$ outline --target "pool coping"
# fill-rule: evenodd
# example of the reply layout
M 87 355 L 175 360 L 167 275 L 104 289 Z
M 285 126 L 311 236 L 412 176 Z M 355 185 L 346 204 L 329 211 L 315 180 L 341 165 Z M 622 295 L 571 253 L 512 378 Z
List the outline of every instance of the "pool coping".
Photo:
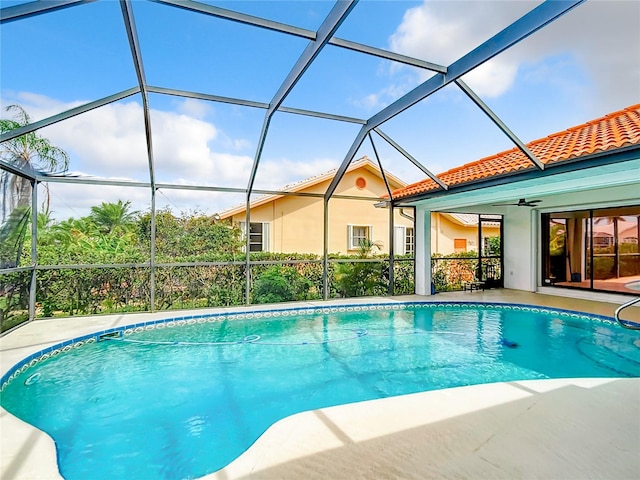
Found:
M 7 337 L 14 336 L 13 332 L 0 339 L 0 350 L 4 358 L 0 370 L 2 374 L 2 384 L 14 373 L 48 352 L 52 352 L 59 346 L 71 348 L 77 343 L 114 332 L 122 332 L 128 328 L 142 328 L 172 321 L 182 321 L 197 320 L 209 316 L 223 317 L 235 315 L 289 311 L 298 311 L 330 310 L 334 305 L 338 310 L 342 306 L 377 307 L 383 304 L 390 305 L 411 303 L 423 305 L 479 305 L 498 304 L 500 308 L 515 307 L 557 311 L 560 314 L 583 316 L 601 321 L 616 323 L 610 316 L 561 308 L 478 298 L 471 300 L 457 298 L 453 300 L 445 300 L 445 295 L 438 298 L 414 296 L 405 297 L 378 297 L 362 299 L 346 299 L 329 303 L 321 301 L 307 302 L 297 302 L 276 307 L 272 305 L 198 310 L 196 314 L 182 315 L 175 311 L 154 313 L 75 318 L 38 320 L 17 330 L 53 325 L 66 331 L 67 324 L 80 324 L 82 333 L 61 341 L 33 342 L 33 333 L 26 330 L 22 332 L 26 341 L 7 349 Z M 49 436 L 0 409 L 0 422 L 2 434 L 0 461 L 2 478 L 61 478 L 58 472 L 53 440 Z M 15 436 L 12 442 L 6 441 L 10 430 Z M 31 447 L 25 453 L 24 442 L 30 443 Z M 140 317 L 146 320 L 135 322 L 130 322 Z M 60 333 L 58 328 L 52 328 L 54 332 Z M 14 359 L 6 362 L 6 357 Z M 254 448 L 252 446 L 245 454 Z M 428 394 L 433 392 L 422 392 Z

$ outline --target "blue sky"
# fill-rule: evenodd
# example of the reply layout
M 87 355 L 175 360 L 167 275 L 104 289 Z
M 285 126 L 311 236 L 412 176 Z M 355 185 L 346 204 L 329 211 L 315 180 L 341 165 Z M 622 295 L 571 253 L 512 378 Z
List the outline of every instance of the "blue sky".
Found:
M 640 2 L 591 0 L 463 78 L 525 143 L 640 102 Z M 0 32 L 0 106 L 21 104 L 36 120 L 138 85 L 118 1 L 103 0 L 2 25 Z M 148 84 L 268 103 L 305 47 L 307 40 L 141 0 L 132 2 Z M 264 117 L 265 110 L 151 94 L 150 100 L 157 181 L 193 185 L 246 187 Z M 447 65 L 536 6 L 538 2 L 512 1 L 360 1 L 335 36 Z M 435 174 L 514 146 L 457 87 L 451 85 L 382 125 L 381 129 Z M 429 77 L 432 73 L 327 45 L 289 95 L 283 105 L 367 119 Z M 134 96 L 39 131 L 71 155 L 70 171 L 76 175 L 149 181 L 140 96 Z M 340 165 L 360 127 L 356 125 L 277 112 L 273 118 L 256 179 L 256 188 L 274 189 Z M 207 3 L 312 30 L 317 29 L 333 6 L 333 1 L 215 1 Z M 148 192 L 140 189 L 52 185 L 52 208 L 56 217 L 79 216 L 99 201 L 131 200 L 138 210 L 148 207 Z M 166 190 L 158 198 L 158 206 L 214 212 L 243 201 L 243 195 Z M 425 175 L 380 139 L 373 136 L 384 167 L 410 183 Z M 375 157 L 368 141 L 357 154 Z M 2 0 L 2 8 L 21 3 Z

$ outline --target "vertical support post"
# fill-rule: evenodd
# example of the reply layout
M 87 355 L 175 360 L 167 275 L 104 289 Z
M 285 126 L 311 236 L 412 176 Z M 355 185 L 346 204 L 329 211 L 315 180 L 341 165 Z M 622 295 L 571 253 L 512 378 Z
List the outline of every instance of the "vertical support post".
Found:
M 431 227 L 431 212 L 416 206 L 415 217 L 415 268 L 416 272 L 415 277 L 415 293 L 419 295 L 431 295 L 431 284 L 432 280 L 431 273 L 431 237 L 430 233 Z
M 395 256 L 394 214 L 394 208 L 392 203 L 390 201 L 389 206 L 389 270 L 389 283 L 388 292 L 389 296 L 394 296 L 394 262 Z
M 484 281 L 483 276 L 483 267 L 482 263 L 483 257 L 482 229 L 482 215 L 478 215 L 478 265 L 476 275 L 476 281 Z
M 590 267 L 589 276 L 589 288 L 593 290 L 594 284 L 594 234 L 593 230 L 594 220 L 594 211 L 590 209 L 589 214 L 589 236 L 588 240 L 589 244 L 589 263 Z
M 414 288 L 413 293 L 416 294 L 416 251 L 417 247 L 416 234 L 417 229 L 416 226 L 416 211 L 417 211 L 416 207 L 413 207 L 413 220 L 412 225 L 414 234 L 413 237 L 413 250 L 412 254 L 413 258 L 413 272 Z
M 31 212 L 31 266 L 32 264 L 29 292 L 29 321 L 34 320 L 35 318 L 36 292 L 37 270 L 37 219 L 37 188 L 38 184 L 35 180 L 31 180 L 32 195 Z
M 247 190 L 245 217 L 245 280 L 246 284 L 245 285 L 246 289 L 245 294 L 245 304 L 250 305 L 251 272 L 250 257 L 250 199 L 251 193 Z
M 151 187 L 151 206 L 150 245 L 150 263 L 149 261 L 150 269 L 150 311 L 155 312 L 155 301 L 156 279 L 155 251 L 156 243 L 156 187 Z
M 619 239 L 618 218 L 620 218 L 616 216 L 611 217 L 613 221 L 614 233 L 613 243 L 614 247 L 614 264 L 615 278 L 620 278 L 620 254 Z
M 546 285 L 545 279 L 550 277 L 550 271 L 545 264 L 549 260 L 548 253 L 548 232 L 549 221 L 547 217 L 545 223 L 545 215 L 540 215 L 534 208 L 529 213 L 529 238 L 531 255 L 529 257 L 529 275 L 527 291 L 533 292 L 537 292 L 540 286 Z M 512 271 L 513 267 L 510 263 L 509 269 L 505 268 L 508 255 L 506 248 L 505 218 L 503 214 L 501 224 L 501 262 L 503 266 L 502 279 L 502 288 L 512 288 L 512 275 L 506 273 Z M 566 252 L 563 257 L 566 259 Z M 512 261 L 509 254 L 510 262 Z
M 323 200 L 323 277 L 323 299 L 328 301 L 329 295 L 328 265 L 328 240 L 329 236 L 328 227 L 328 203 L 329 199 L 325 197 Z
M 504 264 L 505 260 L 504 249 L 504 241 L 505 237 L 504 232 L 504 218 L 502 215 L 499 220 L 500 227 L 499 231 L 500 239 L 500 250 L 499 254 L 500 258 L 500 270 L 499 272 L 500 280 L 499 287 L 504 288 L 505 271 Z M 534 252 L 533 256 L 535 257 L 537 253 L 538 249 L 534 248 L 532 251 Z M 530 224 L 535 231 L 535 221 L 532 221 Z M 531 243 L 532 247 L 537 246 L 535 241 Z M 531 270 L 535 272 L 535 266 Z

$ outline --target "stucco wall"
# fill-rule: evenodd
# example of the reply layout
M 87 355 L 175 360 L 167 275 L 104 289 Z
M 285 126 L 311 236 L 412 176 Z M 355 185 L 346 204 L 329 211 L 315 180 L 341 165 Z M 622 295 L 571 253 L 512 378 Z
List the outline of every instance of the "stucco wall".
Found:
M 252 208 L 250 212 L 251 222 L 268 222 L 270 226 L 270 251 L 288 253 L 309 253 L 322 254 L 324 242 L 323 221 L 323 199 L 293 196 L 283 196 L 263 205 Z M 374 208 L 375 201 L 356 200 L 333 198 L 329 201 L 329 253 L 355 253 L 348 249 L 348 225 L 372 226 L 372 241 L 379 242 L 382 246 L 380 253 L 389 251 L 389 209 Z M 388 193 L 383 181 L 376 174 L 362 168 L 351 172 L 347 172 L 335 191 L 335 195 L 381 198 Z M 311 187 L 304 192 L 317 193 L 325 193 L 330 181 L 325 181 Z M 395 226 L 413 227 L 412 222 L 396 212 L 394 218 Z M 232 217 L 234 223 L 245 222 L 245 216 L 243 212 Z M 356 183 L 357 178 L 363 178 L 366 182 L 365 188 L 357 188 Z
M 455 253 L 454 242 L 455 239 L 466 239 L 466 252 L 478 251 L 478 225 L 464 225 L 455 222 L 448 216 L 436 212 L 431 214 L 431 232 L 432 252 L 444 255 L 449 255 Z M 500 235 L 500 228 L 483 225 L 483 237 Z
M 510 207 L 503 220 L 504 236 L 504 287 L 523 290 L 534 291 L 532 253 L 535 258 L 534 229 L 535 216 L 529 208 L 521 207 Z

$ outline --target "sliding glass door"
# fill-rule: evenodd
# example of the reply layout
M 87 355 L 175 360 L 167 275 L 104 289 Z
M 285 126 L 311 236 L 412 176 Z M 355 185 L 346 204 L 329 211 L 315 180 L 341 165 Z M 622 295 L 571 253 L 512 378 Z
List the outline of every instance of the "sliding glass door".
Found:
M 548 213 L 542 215 L 542 279 L 543 285 L 625 293 L 634 293 L 625 285 L 640 278 L 640 249 L 638 240 L 640 236 L 640 206 L 627 206 L 614 208 Z

